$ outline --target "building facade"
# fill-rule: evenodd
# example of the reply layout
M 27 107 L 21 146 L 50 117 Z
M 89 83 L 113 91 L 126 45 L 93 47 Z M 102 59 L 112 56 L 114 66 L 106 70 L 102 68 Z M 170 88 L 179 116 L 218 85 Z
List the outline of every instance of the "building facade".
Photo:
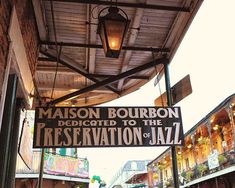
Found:
M 147 165 L 149 161 L 150 160 L 132 160 L 126 162 L 123 167 L 121 167 L 119 171 L 115 174 L 110 183 L 109 188 L 113 188 L 114 187 L 120 186 L 123 188 L 130 188 L 135 186 L 136 184 L 136 182 L 128 182 L 128 180 L 136 174 L 145 173 L 147 172 Z
M 235 174 L 235 123 L 234 119 L 235 115 L 235 93 L 227 98 L 201 120 L 185 134 L 185 145 L 181 147 L 177 147 L 177 157 L 179 180 L 182 188 L 187 187 L 208 188 L 213 187 L 218 188 L 228 188 L 235 187 L 235 182 L 234 178 Z M 149 187 L 173 187 L 171 152 L 170 148 L 148 164 L 148 177 Z

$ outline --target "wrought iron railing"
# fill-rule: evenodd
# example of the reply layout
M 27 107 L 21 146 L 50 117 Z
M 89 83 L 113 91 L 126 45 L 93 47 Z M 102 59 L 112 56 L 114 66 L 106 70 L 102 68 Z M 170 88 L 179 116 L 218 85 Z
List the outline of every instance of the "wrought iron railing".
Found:
M 188 182 L 210 174 L 224 169 L 232 166 L 235 165 L 235 152 L 233 149 L 229 151 L 223 153 L 218 155 L 219 166 L 216 167 L 209 170 L 208 161 L 206 161 L 200 164 L 195 165 L 194 167 L 186 171 L 183 171 L 181 174 L 182 177 L 185 178 L 185 181 Z

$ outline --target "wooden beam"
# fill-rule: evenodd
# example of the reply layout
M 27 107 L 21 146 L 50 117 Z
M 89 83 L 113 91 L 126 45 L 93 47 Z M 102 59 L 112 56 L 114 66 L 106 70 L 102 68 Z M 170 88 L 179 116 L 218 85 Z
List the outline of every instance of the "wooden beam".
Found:
M 140 25 L 144 10 L 142 9 L 136 9 L 136 10 L 132 26 L 134 28 L 139 28 L 140 26 Z M 120 72 L 125 72 L 128 68 L 129 63 L 132 56 L 132 51 L 126 51 L 123 60 L 122 64 L 121 68 L 122 67 Z M 128 40 L 128 46 L 134 45 L 136 39 L 138 34 L 138 30 L 130 30 L 130 34 Z M 117 89 L 118 88 L 120 90 L 122 89 L 124 82 L 125 79 L 121 79 L 118 83 Z M 146 1 L 142 2 L 145 3 L 146 3 Z
M 42 9 L 41 5 L 40 0 L 32 0 L 32 2 L 33 6 L 36 19 L 37 26 L 39 34 L 40 40 L 47 40 L 47 36 L 46 25 L 44 19 L 43 12 L 42 14 Z
M 75 87 L 66 86 L 62 85 L 59 85 L 57 84 L 54 89 L 56 91 L 70 91 L 70 92 L 72 91 L 73 92 L 83 88 L 86 87 L 85 85 L 81 86 L 80 84 L 80 86 L 75 88 Z M 50 90 L 48 91 L 52 90 L 52 86 L 51 88 L 52 82 L 51 84 L 47 84 L 47 85 L 42 84 L 38 85 L 38 90 L 42 91 L 46 91 Z M 113 93 L 112 91 L 103 89 L 104 88 L 97 88 L 96 90 L 92 90 L 91 92 L 98 93 Z
M 89 6 L 89 8 L 90 13 L 89 16 L 89 22 L 94 23 L 96 24 L 89 24 L 89 43 L 96 43 L 96 39 L 97 33 L 96 35 L 98 24 L 98 19 L 93 19 L 97 17 L 98 17 L 98 8 L 95 8 L 95 5 L 93 5 Z M 94 73 L 95 71 L 95 66 L 96 52 L 96 48 L 89 48 L 89 54 L 88 71 L 90 73 Z
M 67 57 L 62 54 L 61 54 L 59 59 L 59 63 L 80 74 L 94 82 L 100 82 L 97 79 L 89 75 L 87 71 L 80 65 Z M 57 58 L 55 50 L 49 49 L 51 50 L 46 50 L 42 48 L 41 47 L 40 52 L 43 54 L 52 59 L 57 60 Z M 106 88 L 110 89 L 110 90 L 119 95 L 120 95 L 120 92 L 115 88 L 111 86 L 107 85 Z
M 63 2 L 81 3 L 86 4 L 106 5 L 113 6 L 119 6 L 136 8 L 151 9 L 159 10 L 172 11 L 177 11 L 186 12 L 190 12 L 190 8 L 186 7 L 167 6 L 163 5 L 150 4 L 138 3 L 134 3 L 111 1 L 93 0 L 53 0 L 51 1 Z M 42 0 L 45 1 L 49 1 L 51 0 Z
M 38 57 L 38 59 L 36 60 L 40 61 L 44 62 L 42 61 L 47 61 L 56 62 L 56 60 L 52 58 L 44 57 Z
M 36 71 L 38 73 L 49 73 L 54 74 L 56 69 L 56 66 L 44 65 L 38 65 Z M 64 66 L 59 66 L 57 69 L 57 74 L 71 75 L 75 75 L 79 76 L 77 72 L 73 71 L 70 69 Z M 107 79 L 108 77 L 112 77 L 117 75 L 108 75 L 92 74 L 87 74 L 95 78 L 100 78 Z M 140 79 L 149 80 L 149 77 L 148 76 L 134 75 L 127 78 L 130 79 Z
M 115 82 L 119 80 L 127 77 L 136 73 L 150 68 L 155 66 L 159 64 L 164 64 L 168 62 L 168 59 L 164 58 L 159 58 L 161 59 L 154 60 L 149 63 L 145 64 L 127 71 L 118 75 L 104 80 L 92 85 L 77 91 L 73 92 L 69 94 L 56 99 L 48 103 L 48 105 L 54 105 L 65 100 L 67 100 L 73 97 L 89 92 L 96 89 L 100 87 L 102 87 Z
M 122 49 L 123 50 L 139 51 L 143 51 L 158 52 L 170 52 L 170 49 L 168 48 L 161 48 L 147 47 L 143 47 L 127 46 L 123 46 Z M 61 46 L 75 47 L 92 48 L 96 48 L 101 49 L 103 48 L 102 45 L 94 44 L 75 43 L 67 42 L 60 42 L 60 40 L 57 44 L 58 45 Z M 54 41 L 40 41 L 40 44 L 43 45 L 56 45 L 56 44 Z
M 138 79 L 149 80 L 149 77 L 147 76 L 136 75 L 132 75 L 127 77 L 129 79 Z M 101 77 L 105 78 L 117 76 L 118 75 L 110 75 L 104 74 L 106 75 L 96 74 L 89 74 L 95 77 Z

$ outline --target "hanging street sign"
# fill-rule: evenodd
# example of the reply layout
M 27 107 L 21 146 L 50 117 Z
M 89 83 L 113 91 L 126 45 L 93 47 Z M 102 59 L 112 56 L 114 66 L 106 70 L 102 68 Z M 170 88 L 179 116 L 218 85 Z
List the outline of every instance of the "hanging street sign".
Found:
M 184 139 L 181 112 L 179 107 L 110 107 L 49 107 L 47 108 L 42 107 L 36 108 L 33 147 L 36 148 L 44 148 L 83 147 L 128 147 L 151 146 L 162 146 L 183 145 Z
M 171 87 L 172 105 L 174 105 L 192 93 L 192 88 L 190 79 L 190 75 L 187 75 L 173 86 Z M 168 106 L 167 103 L 167 95 L 165 91 L 163 94 L 156 99 L 155 100 L 154 102 L 156 106 Z

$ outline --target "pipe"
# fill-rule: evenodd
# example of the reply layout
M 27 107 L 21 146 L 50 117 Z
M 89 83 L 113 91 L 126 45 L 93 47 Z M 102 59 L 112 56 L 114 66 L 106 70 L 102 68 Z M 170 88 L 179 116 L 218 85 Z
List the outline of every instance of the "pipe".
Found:
M 0 151 L 0 188 L 5 188 L 7 187 L 5 183 L 6 183 L 8 166 L 9 162 L 10 151 L 10 147 L 11 133 L 14 121 L 14 116 L 16 101 L 16 95 L 17 89 L 18 77 L 14 74 L 10 75 L 9 75 L 7 87 L 4 109 L 2 121 L 2 128 L 0 134 L 0 146 L 1 144 Z
M 174 188 L 179 188 L 179 182 L 178 171 L 177 162 L 176 147 L 174 146 L 171 147 L 172 162 L 173 172 Z M 167 97 L 167 102 L 169 107 L 173 106 L 172 105 L 171 87 L 170 84 L 169 67 L 169 62 L 167 62 L 164 64 L 165 80 L 166 89 Z

